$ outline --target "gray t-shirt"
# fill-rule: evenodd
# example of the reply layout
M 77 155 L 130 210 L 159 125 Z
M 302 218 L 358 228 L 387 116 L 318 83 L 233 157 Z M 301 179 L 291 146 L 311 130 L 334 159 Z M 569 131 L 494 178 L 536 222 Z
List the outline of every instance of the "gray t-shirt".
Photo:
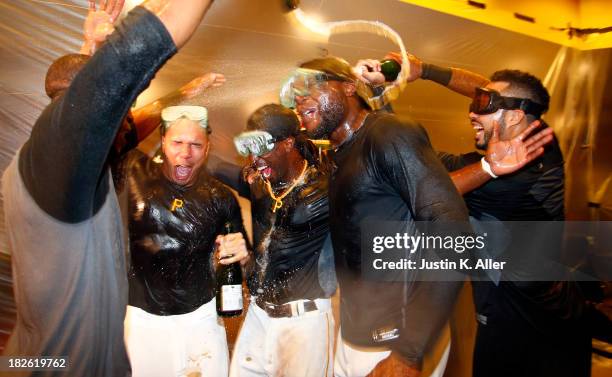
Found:
M 107 163 L 107 156 L 120 125 L 134 99 L 148 84 L 154 74 L 177 50 L 170 36 L 158 17 L 138 6 L 125 19 L 102 47 L 80 71 L 64 94 L 45 109 L 34 126 L 30 137 L 4 174 L 2 184 L 7 231 L 11 253 L 17 314 L 16 324 L 4 354 L 14 356 L 68 357 L 68 371 L 23 372 L 23 375 L 52 376 L 129 376 L 130 368 L 123 338 L 123 325 L 128 297 L 126 264 L 122 234 L 121 217 Z
M 5 172 L 2 181 L 7 231 L 12 254 L 15 299 L 18 309 L 17 321 L 4 353 L 6 355 L 59 357 L 67 355 L 69 366 L 68 373 L 55 372 L 59 375 L 82 376 L 129 376 L 129 365 L 123 339 L 123 323 L 127 302 L 127 278 L 122 236 L 121 219 L 116 195 L 110 193 L 101 209 L 91 218 L 75 224 L 62 222 L 48 215 L 35 204 L 20 178 L 15 158 Z

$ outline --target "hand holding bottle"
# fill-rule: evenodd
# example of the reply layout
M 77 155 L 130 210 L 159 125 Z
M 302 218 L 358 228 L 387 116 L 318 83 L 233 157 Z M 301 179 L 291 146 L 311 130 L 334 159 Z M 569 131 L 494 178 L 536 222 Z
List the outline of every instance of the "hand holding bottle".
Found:
M 353 73 L 361 80 L 370 85 L 376 86 L 384 84 L 385 80 L 385 77 L 381 71 L 381 63 L 379 60 L 371 59 L 361 59 L 357 63 L 353 68 Z
M 409 83 L 418 79 L 421 78 L 422 73 L 423 69 L 423 63 L 420 59 L 415 56 L 411 54 L 407 54 L 408 58 L 408 62 L 410 70 L 410 73 L 406 80 Z M 401 53 L 395 52 L 389 52 L 384 59 L 387 60 L 393 60 L 401 65 L 402 61 Z
M 228 265 L 239 261 L 242 266 L 249 260 L 249 253 L 246 247 L 246 243 L 242 234 L 243 233 L 231 233 L 224 235 L 218 235 L 216 239 L 217 249 L 215 256 L 219 264 Z
M 401 56 L 398 58 L 395 53 L 391 53 L 382 60 L 366 59 L 359 60 L 356 65 L 352 69 L 354 74 L 362 81 L 371 86 L 378 86 L 395 81 L 397 78 L 402 68 L 401 63 Z M 410 63 L 416 58 L 410 54 L 409 59 L 412 59 Z

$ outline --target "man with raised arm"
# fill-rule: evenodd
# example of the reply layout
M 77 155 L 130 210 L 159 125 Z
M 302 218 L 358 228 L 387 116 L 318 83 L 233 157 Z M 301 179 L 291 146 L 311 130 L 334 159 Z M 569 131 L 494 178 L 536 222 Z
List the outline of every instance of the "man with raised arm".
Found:
M 76 76 L 68 88 L 45 109 L 33 127 L 31 136 L 21 148 L 4 174 L 2 184 L 7 231 L 12 257 L 15 295 L 17 306 L 17 322 L 5 351 L 6 356 L 24 356 L 67 357 L 68 374 L 78 376 L 126 376 L 131 373 L 123 339 L 123 323 L 127 301 L 127 277 L 121 233 L 121 222 L 115 194 L 106 161 L 116 133 L 132 102 L 147 85 L 155 73 L 193 34 L 210 4 L 211 0 L 150 0 L 134 9 Z M 45 371 L 36 375 L 55 375 L 62 371 Z M 121 8 L 123 1 L 111 1 L 116 6 Z
M 433 151 L 423 128 L 414 122 L 403 123 L 390 113 L 372 111 L 357 91 L 357 78 L 343 59 L 327 57 L 304 62 L 293 74 L 282 89 L 281 101 L 288 106 L 294 105 L 309 136 L 315 138 L 328 138 L 335 149 L 334 160 L 335 168 L 329 183 L 330 228 L 341 295 L 341 336 L 338 341 L 334 371 L 335 376 L 366 376 L 385 360 L 392 360 L 395 370 L 385 376 L 420 376 L 424 354 L 438 337 L 445 323 L 461 283 L 456 281 L 438 282 L 418 281 L 414 273 L 407 277 L 395 275 L 396 281 L 366 280 L 362 275 L 368 267 L 362 259 L 362 237 L 368 223 L 393 222 L 410 234 L 417 234 L 417 221 L 447 221 L 468 222 L 467 210 L 454 186 Z M 442 362 L 437 375 L 441 376 L 444 366 Z

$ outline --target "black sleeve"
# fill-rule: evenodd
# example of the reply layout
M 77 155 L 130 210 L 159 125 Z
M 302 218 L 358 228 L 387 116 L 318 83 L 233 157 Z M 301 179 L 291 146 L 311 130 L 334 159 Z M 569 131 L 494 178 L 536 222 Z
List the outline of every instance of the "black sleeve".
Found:
M 529 191 L 529 192 L 538 202 L 542 203 L 542 207 L 546 210 L 551 219 L 558 221 L 564 220 L 564 165 L 564 161 L 562 153 L 556 137 L 551 144 L 546 147 L 546 151 L 541 160 L 544 167 L 544 170 Z
M 64 95 L 47 107 L 34 126 L 30 137 L 21 150 L 19 160 L 19 170 L 25 185 L 35 201 L 44 211 L 59 220 L 72 223 L 83 221 L 94 215 L 104 202 L 109 189 L 108 174 L 105 163 L 117 131 L 130 106 L 140 92 L 145 89 L 157 70 L 177 51 L 170 35 L 157 17 L 142 7 L 136 7 L 102 47 L 78 74 Z
M 467 154 L 457 155 L 445 152 L 438 152 L 437 154 L 438 158 L 448 172 L 452 172 L 479 161 L 483 156 L 476 152 L 472 152 Z
M 390 117 L 385 117 L 380 120 L 388 120 L 374 126 L 373 150 L 378 168 L 382 173 L 384 179 L 395 189 L 410 208 L 415 221 L 467 221 L 468 215 L 467 208 L 433 149 L 426 132 L 420 125 L 411 123 L 403 124 L 394 119 L 389 122 Z
M 208 159 L 206 166 L 206 171 L 211 175 L 233 189 L 237 191 L 240 196 L 250 200 L 250 187 L 244 180 L 242 176 L 242 168 L 238 165 L 227 162 L 216 156 L 211 154 Z

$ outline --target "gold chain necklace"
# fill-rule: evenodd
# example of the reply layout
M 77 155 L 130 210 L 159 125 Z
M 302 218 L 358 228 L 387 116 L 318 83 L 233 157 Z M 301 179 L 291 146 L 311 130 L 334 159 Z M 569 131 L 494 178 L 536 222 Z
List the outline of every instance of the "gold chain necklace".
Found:
M 275 195 L 270 184 L 269 180 L 265 180 L 265 184 L 270 197 L 274 200 L 274 204 L 272 208 L 272 212 L 275 213 L 277 209 L 280 209 L 283 205 L 282 199 L 286 197 L 296 186 L 301 180 L 305 174 L 308 165 L 307 160 L 304 160 L 303 168 L 300 174 L 284 192 L 278 196 Z

